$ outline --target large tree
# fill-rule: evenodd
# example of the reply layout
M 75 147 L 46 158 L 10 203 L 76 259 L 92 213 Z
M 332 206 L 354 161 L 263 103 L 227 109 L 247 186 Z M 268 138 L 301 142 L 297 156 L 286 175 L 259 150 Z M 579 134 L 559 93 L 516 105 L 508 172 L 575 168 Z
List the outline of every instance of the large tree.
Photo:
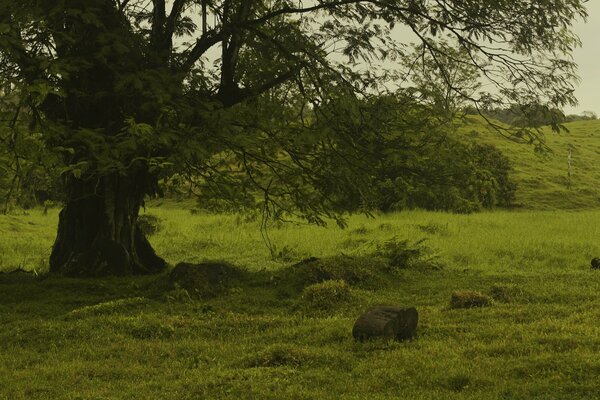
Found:
M 389 102 L 370 98 L 388 88 L 392 79 L 401 79 L 410 40 L 417 41 L 429 66 L 436 65 L 449 90 L 478 104 L 481 100 L 462 90 L 444 66 L 467 62 L 496 87 L 490 98 L 508 103 L 531 102 L 557 107 L 574 102 L 572 86 L 575 67 L 569 55 L 579 40 L 569 29 L 575 19 L 586 17 L 582 0 L 55 0 L 0 0 L 0 81 L 3 92 L 1 113 L 13 113 L 0 132 L 6 138 L 23 128 L 40 133 L 47 150 L 59 154 L 65 164 L 62 173 L 65 200 L 50 261 L 51 271 L 71 274 L 150 273 L 166 267 L 137 226 L 138 213 L 146 196 L 156 194 L 159 180 L 185 176 L 209 199 L 226 198 L 238 204 L 257 203 L 257 190 L 268 212 L 295 211 L 314 223 L 345 208 L 345 192 L 358 193 L 367 209 L 369 187 L 374 175 L 370 167 L 397 117 L 390 117 Z M 114 268 L 105 252 L 124 253 L 128 261 Z M 418 91 L 405 91 L 398 98 L 402 102 Z M 443 41 L 450 40 L 456 50 L 450 51 Z

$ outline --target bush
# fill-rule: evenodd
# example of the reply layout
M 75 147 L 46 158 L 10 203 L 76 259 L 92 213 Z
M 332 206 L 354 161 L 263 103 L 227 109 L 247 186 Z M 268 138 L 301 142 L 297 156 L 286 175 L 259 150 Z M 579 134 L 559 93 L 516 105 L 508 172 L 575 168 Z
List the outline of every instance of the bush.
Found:
M 383 162 L 379 170 L 379 178 L 375 188 L 375 206 L 382 211 L 394 211 L 417 208 L 465 213 L 469 213 L 483 208 L 506 207 L 512 206 L 515 199 L 516 184 L 510 178 L 511 166 L 506 156 L 492 145 L 467 144 L 448 137 L 431 139 L 429 144 L 406 154 L 402 157 L 392 158 Z
M 352 294 L 350 286 L 344 280 L 328 280 L 323 282 L 307 286 L 302 292 L 301 296 L 298 303 L 299 308 L 310 310 L 323 311 L 331 310 L 340 305 L 349 302 L 352 298 Z

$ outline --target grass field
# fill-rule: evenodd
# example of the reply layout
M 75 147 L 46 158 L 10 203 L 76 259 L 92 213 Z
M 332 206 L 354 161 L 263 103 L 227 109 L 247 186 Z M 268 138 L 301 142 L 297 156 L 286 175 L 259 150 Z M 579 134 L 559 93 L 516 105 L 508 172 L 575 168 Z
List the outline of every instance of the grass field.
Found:
M 545 211 L 495 212 L 466 215 L 420 212 L 408 212 L 375 218 L 351 217 L 348 230 L 298 225 L 272 226 L 269 233 L 276 250 L 273 260 L 261 238 L 258 223 L 241 216 L 191 214 L 186 206 L 150 207 L 147 212 L 160 218 L 162 229 L 150 238 L 159 252 L 171 263 L 222 258 L 249 271 L 250 278 L 212 299 L 189 299 L 183 291 L 166 286 L 167 276 L 83 280 L 22 274 L 0 274 L 0 399 L 506 399 L 587 399 L 600 397 L 600 324 L 600 271 L 589 270 L 589 259 L 600 254 L 599 211 Z M 361 258 L 367 267 L 378 246 L 394 237 L 424 242 L 435 254 L 437 269 L 418 264 L 374 277 L 377 283 L 353 282 L 349 298 L 320 307 L 306 300 L 305 292 L 290 290 L 277 272 L 308 256 L 326 257 L 342 253 Z M 0 216 L 0 264 L 6 271 L 18 266 L 43 271 L 55 231 L 56 213 L 45 216 L 35 210 L 26 215 Z M 416 339 L 406 342 L 354 342 L 350 333 L 355 318 L 368 306 L 381 303 L 417 307 L 421 316 Z M 495 298 L 490 306 L 470 309 L 450 309 L 451 292 L 461 289 L 480 291 Z
M 515 200 L 522 208 L 541 210 L 557 210 L 596 209 L 600 208 L 600 121 L 596 120 L 574 122 L 565 124 L 568 132 L 555 133 L 548 129 L 543 129 L 544 139 L 550 151 L 542 155 L 535 155 L 533 146 L 524 145 L 505 139 L 482 120 L 476 117 L 470 117 L 470 122 L 460 129 L 459 133 L 466 139 L 496 145 L 509 159 L 513 167 L 513 177 L 518 186 Z M 570 186 L 568 185 L 567 170 L 567 160 L 570 149 L 571 155 Z

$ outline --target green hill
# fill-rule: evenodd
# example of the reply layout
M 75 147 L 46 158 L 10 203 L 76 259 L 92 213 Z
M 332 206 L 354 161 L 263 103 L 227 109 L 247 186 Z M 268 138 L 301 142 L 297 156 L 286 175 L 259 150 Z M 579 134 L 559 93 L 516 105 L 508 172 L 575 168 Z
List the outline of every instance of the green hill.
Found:
M 459 130 L 459 134 L 466 139 L 495 145 L 499 149 L 510 159 L 513 167 L 513 178 L 518 185 L 516 203 L 522 208 L 543 210 L 564 209 L 600 209 L 600 120 L 592 121 L 578 121 L 565 124 L 568 132 L 555 133 L 548 128 L 544 130 L 545 142 L 551 150 L 544 154 L 537 154 L 532 145 L 517 143 L 503 137 L 478 117 L 469 117 L 469 122 Z M 570 148 L 571 152 L 570 185 L 567 176 L 567 163 Z

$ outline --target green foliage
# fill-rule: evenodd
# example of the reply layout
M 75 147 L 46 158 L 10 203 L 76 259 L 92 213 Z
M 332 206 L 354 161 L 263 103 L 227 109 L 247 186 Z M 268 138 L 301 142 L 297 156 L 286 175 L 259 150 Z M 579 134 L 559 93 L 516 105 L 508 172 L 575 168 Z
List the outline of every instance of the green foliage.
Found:
M 510 175 L 511 167 L 509 160 L 505 155 L 493 146 L 488 144 L 466 143 L 447 136 L 436 137 L 426 134 L 420 136 L 421 146 L 415 147 L 413 152 L 404 152 L 403 157 L 392 156 L 379 170 L 379 179 L 376 185 L 377 201 L 377 208 L 383 211 L 401 210 L 408 208 L 421 208 L 429 210 L 440 210 L 467 213 L 485 208 L 510 207 L 514 202 L 516 185 Z
M 544 210 L 568 209 L 572 210 L 595 209 L 600 205 L 600 193 L 596 188 L 600 187 L 600 181 L 597 146 L 599 123 L 593 120 L 571 122 L 564 125 L 568 132 L 555 133 L 548 127 L 544 127 L 541 132 L 546 150 L 539 152 L 532 146 L 524 145 L 518 140 L 508 140 L 498 135 L 498 131 L 487 126 L 485 121 L 478 117 L 470 117 L 465 125 L 459 129 L 458 135 L 462 141 L 469 143 L 489 144 L 494 146 L 509 158 L 512 169 L 508 177 L 517 184 L 514 205 L 522 208 Z M 570 175 L 570 185 L 567 177 L 567 161 L 570 150 L 572 155 Z
M 476 93 L 481 89 L 481 74 L 476 65 L 469 61 L 470 53 L 466 47 L 453 46 L 451 41 L 441 39 L 436 43 L 423 43 L 414 46 L 412 53 L 406 55 L 402 60 L 403 66 L 407 72 L 407 78 L 420 98 L 439 112 L 439 118 L 451 119 L 456 115 L 480 93 Z
M 497 108 L 487 109 L 482 112 L 484 116 L 503 122 L 505 124 L 517 127 L 530 127 L 539 128 L 543 126 L 551 126 L 555 127 L 565 122 L 578 119 L 578 117 L 571 116 L 571 118 L 567 118 L 561 110 L 556 108 L 552 108 L 536 103 L 528 104 L 514 104 L 509 107 L 503 108 Z M 470 113 L 479 114 L 474 110 L 469 110 Z
M 61 188 L 59 181 L 59 161 L 55 155 L 47 150 L 43 134 L 40 130 L 30 129 L 27 125 L 27 119 L 31 117 L 19 106 L 14 104 L 19 100 L 9 93 L 2 96 L 0 92 L 0 212 L 5 212 L 14 206 L 27 209 L 41 204 L 45 201 L 56 201 L 62 199 Z
M 396 128 L 387 116 L 391 109 L 370 94 L 387 92 L 391 84 L 412 80 L 414 87 L 400 87 L 398 96 L 409 100 L 410 108 L 404 110 L 412 132 L 425 132 L 414 104 L 436 106 L 440 119 L 467 99 L 476 104 L 505 102 L 559 107 L 573 103 L 574 64 L 568 56 L 580 42 L 569 28 L 575 19 L 587 16 L 583 0 L 527 2 L 490 2 L 483 11 L 478 2 L 355 1 L 351 2 L 321 1 L 309 6 L 288 0 L 247 2 L 183 0 L 150 2 L 97 0 L 62 2 L 24 0 L 0 4 L 0 43 L 0 86 L 13 92 L 16 99 L 10 112 L 21 107 L 40 136 L 35 138 L 41 150 L 25 156 L 29 161 L 42 152 L 60 159 L 55 169 L 62 178 L 67 202 L 77 184 L 101 187 L 105 177 L 123 176 L 134 179 L 145 196 L 160 193 L 158 183 L 185 178 L 189 193 L 195 193 L 205 202 L 225 202 L 249 209 L 266 208 L 273 217 L 298 216 L 318 225 L 333 217 L 342 225 L 341 213 L 352 210 L 370 211 L 375 200 L 370 196 L 383 146 L 391 144 L 385 137 Z M 435 188 L 435 208 L 468 210 L 487 200 Z M 393 27 L 401 24 L 414 33 L 419 55 L 393 39 Z M 479 95 L 471 78 L 481 74 L 494 77 L 495 94 Z M 410 189 L 417 185 L 395 182 L 411 174 L 394 174 L 386 184 Z M 376 65 L 392 61 L 398 68 L 389 71 Z M 405 150 L 400 140 L 388 151 Z M 220 47 L 220 57 L 214 60 L 211 51 Z M 478 178 L 473 190 L 478 191 L 484 178 Z M 6 168 L 5 156 L 0 156 L 0 168 Z M 422 74 L 405 79 L 420 68 Z M 423 78 L 435 73 L 431 83 Z M 203 23 L 193 18 L 202 13 Z M 506 57 L 511 50 L 519 57 Z M 331 49 L 340 50 L 331 58 Z M 501 42 L 502 46 L 482 45 Z

